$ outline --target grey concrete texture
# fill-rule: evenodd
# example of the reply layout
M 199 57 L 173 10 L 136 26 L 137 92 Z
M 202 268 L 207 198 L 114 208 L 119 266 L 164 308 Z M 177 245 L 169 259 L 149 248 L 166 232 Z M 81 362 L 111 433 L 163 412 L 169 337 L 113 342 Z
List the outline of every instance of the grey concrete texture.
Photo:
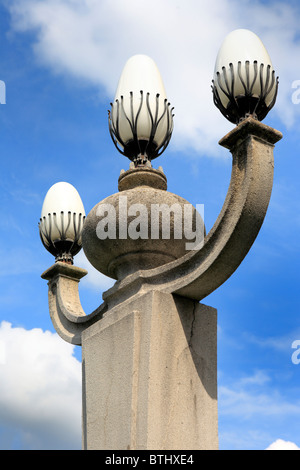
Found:
M 129 289 L 129 284 L 136 286 L 148 285 L 149 289 L 153 288 L 176 293 L 192 299 L 202 300 L 226 281 L 235 271 L 244 259 L 258 235 L 267 211 L 273 186 L 273 179 L 274 159 L 273 154 L 274 144 L 282 138 L 282 134 L 278 131 L 250 117 L 243 121 L 218 143 L 231 151 L 232 157 L 232 171 L 230 184 L 223 207 L 214 225 L 204 239 L 204 246 L 196 251 L 190 251 L 180 258 L 157 268 L 146 270 L 140 270 L 116 284 L 115 290 Z
M 177 195 L 167 191 L 167 179 L 161 171 L 143 167 L 122 172 L 119 179 L 119 192 L 106 198 L 95 206 L 90 212 L 86 218 L 82 234 L 82 243 L 85 254 L 90 262 L 98 271 L 112 278 L 120 280 L 137 271 L 155 268 L 174 260 L 178 259 L 185 255 L 187 251 L 186 245 L 191 241 L 184 234 L 184 205 L 190 205 L 188 201 Z M 158 221 L 158 238 L 152 238 L 151 225 L 155 218 L 151 216 L 154 205 L 164 206 L 170 209 L 180 207 L 182 232 L 180 238 L 176 238 L 176 217 L 174 211 L 165 212 L 170 215 L 169 225 L 170 229 L 168 239 L 164 236 L 162 218 L 161 214 Z M 105 205 L 111 205 L 116 215 L 116 238 L 100 239 L 97 233 L 97 227 L 104 214 Z M 145 210 L 138 215 L 139 224 L 146 228 L 146 238 L 133 239 L 129 235 L 124 238 L 119 237 L 120 227 L 130 227 L 130 224 L 137 220 L 137 214 L 129 215 L 129 209 L 137 205 L 142 205 Z M 192 218 L 191 225 L 196 231 L 196 209 L 192 207 Z M 126 208 L 124 213 L 120 208 L 124 207 L 122 202 L 126 197 Z M 98 213 L 102 206 L 101 218 Z
M 203 247 L 196 252 L 192 251 L 166 264 L 150 269 L 139 269 L 116 282 L 114 286 L 103 294 L 103 304 L 91 314 L 85 316 L 78 297 L 78 277 L 82 276 L 80 268 L 69 267 L 63 263 L 57 263 L 42 275 L 49 283 L 49 309 L 57 330 L 62 337 L 73 344 L 81 344 L 81 335 L 85 328 L 101 317 L 104 312 L 140 293 L 155 290 L 176 294 L 195 300 L 202 300 L 227 280 L 238 267 L 253 244 L 263 222 L 268 206 L 272 189 L 274 160 L 273 155 L 274 144 L 282 138 L 282 133 L 251 118 L 247 118 L 220 141 L 220 145 L 231 150 L 233 160 L 231 181 L 223 207 L 214 225 L 205 238 Z M 165 184 L 166 180 L 160 171 L 157 179 L 158 170 L 147 169 L 141 178 L 147 178 L 150 173 L 154 175 L 152 185 L 159 184 L 159 188 L 149 186 L 146 190 L 149 197 L 155 193 L 166 194 Z M 138 190 L 137 181 L 136 172 L 130 170 L 120 175 L 122 192 Z M 95 237 L 95 226 L 93 221 L 92 227 L 85 230 L 92 233 L 86 236 L 86 245 L 89 239 Z M 97 239 L 91 249 L 91 253 L 98 250 L 101 241 Z M 104 262 L 99 259 L 99 263 L 107 266 L 107 257 Z M 117 199 L 119 193 L 113 197 Z M 77 269 L 79 274 L 74 274 Z M 99 250 L 103 254 L 100 246 Z
M 181 297 L 153 291 L 134 299 L 113 309 L 98 322 L 86 329 L 83 334 L 83 391 L 85 404 L 83 430 L 84 448 L 90 450 L 97 449 L 134 450 L 218 449 L 217 388 L 217 314 L 215 309 Z
M 220 145 L 230 150 L 233 162 L 230 186 L 222 209 L 213 227 L 206 236 L 202 249 L 182 254 L 179 247 L 169 243 L 157 252 L 157 239 L 153 245 L 146 239 L 143 262 L 133 256 L 135 250 L 143 252 L 143 245 L 132 245 L 136 240 L 116 240 L 115 244 L 109 240 L 107 246 L 95 236 L 97 219 L 94 208 L 88 216 L 83 235 L 84 252 L 97 269 L 119 278 L 114 286 L 103 294 L 103 302 L 92 314 L 86 315 L 80 303 L 78 284 L 87 271 L 58 261 L 41 276 L 48 281 L 50 314 L 56 330 L 65 341 L 83 346 L 83 447 L 87 449 L 147 449 L 151 450 L 202 449 L 218 449 L 217 382 L 217 315 L 215 309 L 198 303 L 226 281 L 243 261 L 261 228 L 269 204 L 273 181 L 273 145 L 282 138 L 281 133 L 249 117 L 220 141 Z M 150 204 L 154 201 L 185 201 L 166 190 L 166 180 L 161 171 L 149 169 L 142 171 L 130 170 L 121 174 L 119 181 L 119 193 L 107 198 L 117 207 L 120 194 L 128 194 L 129 200 Z M 122 260 L 130 253 L 125 264 Z

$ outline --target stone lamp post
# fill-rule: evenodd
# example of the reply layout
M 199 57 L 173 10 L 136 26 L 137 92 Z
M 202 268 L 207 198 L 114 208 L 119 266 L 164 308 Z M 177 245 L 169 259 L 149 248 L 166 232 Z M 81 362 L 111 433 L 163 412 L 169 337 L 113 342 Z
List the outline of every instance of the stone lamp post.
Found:
M 114 143 L 119 151 L 131 160 L 129 170 L 120 172 L 119 192 L 98 203 L 85 218 L 83 206 L 75 189 L 69 189 L 67 198 L 72 207 L 64 209 L 51 190 L 46 206 L 49 212 L 41 217 L 40 228 L 43 244 L 56 258 L 55 264 L 42 274 L 42 278 L 48 280 L 50 316 L 58 333 L 65 341 L 82 346 L 83 402 L 83 449 L 132 450 L 218 449 L 217 386 L 217 313 L 215 309 L 200 302 L 229 278 L 243 260 L 258 234 L 266 213 L 272 189 L 274 144 L 281 139 L 282 134 L 260 122 L 275 103 L 278 83 L 269 56 L 257 36 L 246 30 L 237 30 L 227 36 L 217 57 L 213 88 L 214 101 L 220 110 L 236 127 L 218 143 L 232 153 L 232 177 L 224 205 L 212 229 L 207 234 L 198 211 L 182 198 L 167 191 L 167 180 L 161 168 L 155 170 L 150 162 L 163 152 L 169 143 L 173 129 L 173 117 L 159 73 L 153 61 L 145 56 L 134 56 L 126 63 L 109 116 L 109 128 Z M 79 280 L 88 272 L 73 265 L 73 258 L 81 244 L 88 259 L 96 269 L 116 280 L 114 286 L 103 294 L 103 304 L 87 316 L 80 303 L 78 288 Z M 55 221 L 56 231 L 45 234 L 47 216 Z M 196 245 L 191 244 L 190 232 L 199 237 Z M 187 232 L 185 224 L 190 224 L 194 231 Z M 64 217 L 64 211 L 70 212 L 73 218 Z M 61 218 L 52 215 L 61 212 Z

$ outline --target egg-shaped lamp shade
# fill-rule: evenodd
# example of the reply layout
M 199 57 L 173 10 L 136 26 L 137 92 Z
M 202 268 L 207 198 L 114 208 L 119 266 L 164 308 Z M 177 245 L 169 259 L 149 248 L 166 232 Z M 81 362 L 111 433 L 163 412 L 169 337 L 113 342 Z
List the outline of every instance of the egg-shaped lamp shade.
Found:
M 81 236 L 85 215 L 84 207 L 80 197 L 76 189 L 71 184 L 64 182 L 58 182 L 49 189 L 45 197 L 42 209 L 39 225 L 39 231 L 42 243 L 47 250 L 55 257 L 55 261 L 61 261 L 73 264 L 73 258 L 80 250 L 82 246 Z
M 169 143 L 173 129 L 173 116 L 163 83 L 160 73 L 154 61 L 146 55 L 135 55 L 127 61 L 122 72 L 114 99 L 109 114 L 109 128 L 112 139 L 118 150 L 138 166 L 161 155 Z
M 249 30 L 243 29 L 238 29 L 228 34 L 221 46 L 218 53 L 215 66 L 213 84 L 212 88 L 214 103 L 225 117 L 231 122 L 237 124 L 242 120 L 248 116 L 252 116 L 260 121 L 264 119 L 275 103 L 278 89 L 278 77 L 276 78 L 272 63 L 268 53 L 264 45 L 258 36 Z

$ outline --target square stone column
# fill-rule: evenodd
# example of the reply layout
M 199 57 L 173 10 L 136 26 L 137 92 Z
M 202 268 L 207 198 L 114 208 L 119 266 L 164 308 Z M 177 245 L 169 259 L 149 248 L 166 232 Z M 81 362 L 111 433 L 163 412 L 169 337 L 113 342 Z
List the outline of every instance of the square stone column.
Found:
M 156 291 L 150 291 L 125 302 L 109 311 L 102 319 L 85 330 L 82 335 L 83 373 L 83 449 L 124 450 L 176 450 L 218 449 L 217 385 L 217 313 L 215 309 L 183 297 Z

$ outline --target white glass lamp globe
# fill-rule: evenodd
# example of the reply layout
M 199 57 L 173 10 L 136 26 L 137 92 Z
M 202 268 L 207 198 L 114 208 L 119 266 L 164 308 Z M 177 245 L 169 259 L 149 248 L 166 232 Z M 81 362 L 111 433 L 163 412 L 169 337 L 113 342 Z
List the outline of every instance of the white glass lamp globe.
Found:
M 276 99 L 278 87 L 278 78 L 275 77 L 275 72 L 269 55 L 264 45 L 258 36 L 254 33 L 246 29 L 237 29 L 226 36 L 220 48 L 216 59 L 213 83 L 213 87 L 214 102 L 227 119 L 235 123 L 249 115 L 251 115 L 260 120 L 264 119 L 270 109 L 274 106 Z
M 83 204 L 77 190 L 70 184 L 66 182 L 58 182 L 51 187 L 46 194 L 42 208 L 39 228 L 41 239 L 43 244 L 48 251 L 56 257 L 56 261 L 62 261 L 73 262 L 73 256 L 79 252 L 81 248 L 81 234 L 85 216 L 85 212 Z
M 148 160 L 152 160 L 158 156 L 164 151 L 170 140 L 173 129 L 173 119 L 172 110 L 168 101 L 164 85 L 160 73 L 156 64 L 151 58 L 145 55 L 139 54 L 130 58 L 126 63 L 120 77 L 114 101 L 111 105 L 111 111 L 109 115 L 109 125 L 112 138 L 119 151 L 128 157 L 131 161 L 136 161 L 139 155 L 146 155 Z

